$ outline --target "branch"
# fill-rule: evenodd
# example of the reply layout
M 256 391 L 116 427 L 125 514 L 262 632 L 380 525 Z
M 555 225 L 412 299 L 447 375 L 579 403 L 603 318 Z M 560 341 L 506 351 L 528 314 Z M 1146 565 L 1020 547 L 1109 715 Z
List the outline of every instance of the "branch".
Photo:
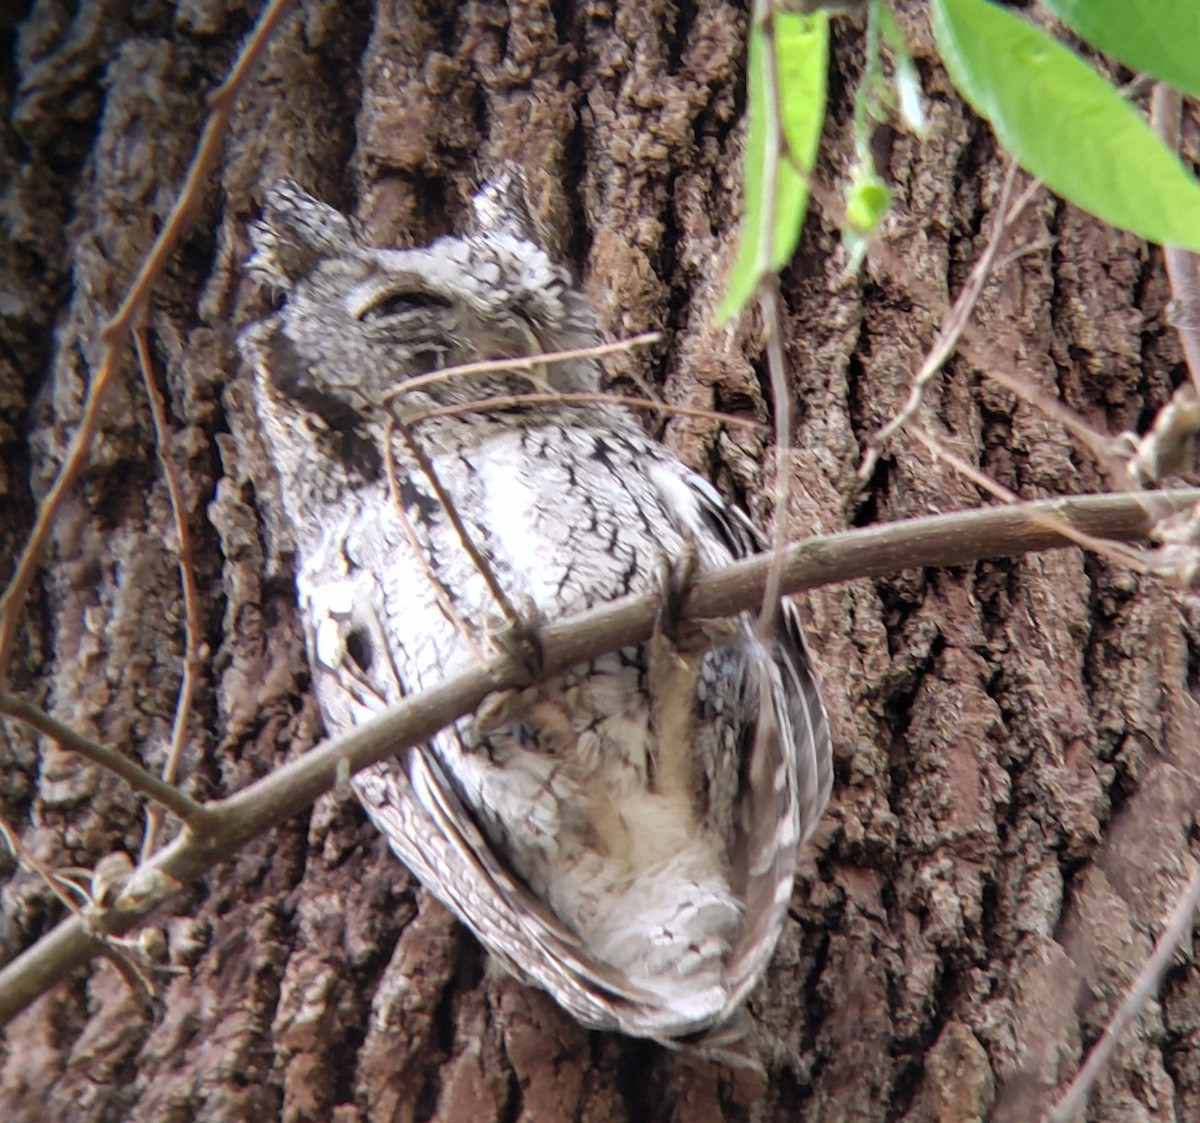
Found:
M 104 351 L 90 383 L 81 418 L 60 471 L 44 499 L 7 588 L 0 597 L 0 683 L 5 679 L 20 616 L 58 512 L 86 464 L 98 422 L 100 403 L 116 375 L 120 350 L 148 302 L 152 286 L 167 262 L 198 201 L 201 186 L 207 182 L 217 165 L 225 131 L 239 94 L 291 0 L 270 0 L 227 78 L 210 96 L 211 111 L 181 191 L 116 313 L 100 332 Z
M 1194 918 L 1200 898 L 1200 868 L 1198 868 L 1179 897 L 1174 911 L 1166 924 L 1153 952 L 1128 990 L 1122 1003 L 1066 1092 L 1046 1118 L 1046 1123 L 1071 1123 L 1086 1105 L 1089 1095 L 1131 1022 L 1142 1012 L 1157 990 L 1162 977 L 1183 941 L 1192 932 Z
M 176 555 L 184 607 L 184 650 L 180 682 L 167 757 L 162 772 L 162 779 L 168 786 L 176 783 L 180 761 L 186 746 L 188 723 L 192 710 L 197 680 L 204 670 L 201 646 L 203 625 L 200 607 L 201 593 L 197 579 L 183 481 L 170 446 L 170 427 L 165 399 L 155 378 L 146 327 L 142 323 L 134 332 L 135 350 L 152 416 L 156 448 L 169 498 L 177 538 Z M 144 860 L 155 850 L 162 817 L 158 807 L 148 806 L 141 856 Z
M 197 825 L 205 820 L 208 810 L 171 784 L 160 779 L 117 750 L 85 736 L 16 694 L 0 691 L 0 713 L 20 721 L 55 741 L 63 748 L 74 752 L 117 775 L 133 790 L 148 797 L 188 824 Z
M 99 936 L 126 933 L 183 886 L 200 877 L 259 834 L 286 821 L 347 776 L 434 736 L 442 727 L 475 710 L 491 692 L 528 685 L 528 670 L 508 655 L 464 671 L 328 741 L 225 800 L 205 806 L 203 818 L 135 871 L 110 909 L 89 912 L 85 919 L 70 917 L 0 971 L 0 1025 L 5 1024 L 40 995 L 103 948 Z M 1008 557 L 1072 545 L 1070 538 L 1047 522 L 1048 515 L 1075 533 L 1129 540 L 1145 539 L 1160 516 L 1200 503 L 1200 489 L 1068 498 L 910 520 L 803 541 L 783 551 L 782 589 L 789 593 L 861 578 L 881 577 L 911 568 L 971 565 L 981 558 Z M 546 674 L 649 640 L 661 611 L 660 597 L 648 594 L 623 598 L 540 629 Z M 680 608 L 682 619 L 718 618 L 753 609 L 760 603 L 773 561 L 769 554 L 698 576 Z

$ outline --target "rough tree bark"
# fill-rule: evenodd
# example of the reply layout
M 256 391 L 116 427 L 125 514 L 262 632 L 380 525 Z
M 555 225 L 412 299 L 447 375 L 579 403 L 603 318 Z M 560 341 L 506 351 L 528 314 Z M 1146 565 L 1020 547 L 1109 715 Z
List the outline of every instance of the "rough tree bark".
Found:
M 0 1057 L 0 1116 L 6 1120 L 372 1120 L 1032 1120 L 1105 1023 L 1192 868 L 1191 812 L 1200 765 L 1196 606 L 1096 557 L 1068 551 L 953 571 L 913 571 L 821 591 L 805 601 L 835 729 L 837 777 L 833 806 L 797 881 L 791 923 L 754 1007 L 767 1082 L 693 1065 L 652 1046 L 582 1031 L 545 998 L 487 970 L 478 947 L 396 862 L 344 788 L 184 891 L 157 920 L 183 973 L 163 976 L 148 1003 L 105 961 L 55 987 L 7 1028 Z M 208 647 L 186 763 L 186 787 L 200 798 L 231 792 L 319 738 L 286 558 L 263 530 L 264 470 L 234 337 L 250 306 L 245 225 L 262 185 L 283 172 L 357 215 L 379 244 L 418 244 L 454 225 L 470 186 L 500 160 L 529 170 L 548 235 L 580 274 L 614 336 L 660 328 L 665 340 L 625 372 L 658 381 L 667 400 L 769 419 L 756 317 L 733 331 L 712 326 L 739 213 L 746 11 L 728 0 L 305 1 L 286 20 L 240 102 L 219 176 L 206 186 L 193 228 L 158 285 L 148 323 L 185 480 Z M 0 159 L 5 189 L 0 388 L 4 563 L 14 556 L 76 423 L 100 334 L 181 183 L 211 91 L 222 78 L 254 13 L 240 4 L 38 0 L 5 13 Z M 785 332 L 796 406 L 789 528 L 793 536 L 979 504 L 977 488 L 902 439 L 860 493 L 854 479 L 865 438 L 894 413 L 946 307 L 987 237 L 1004 169 L 992 137 L 949 91 L 916 3 L 905 21 L 929 90 L 933 135 L 925 144 L 880 127 L 876 154 L 899 198 L 885 235 L 895 264 L 844 277 L 829 217 L 810 216 L 799 258 L 784 274 Z M 169 512 L 145 394 L 131 360 L 106 408 L 88 473 L 69 501 L 27 612 L 12 682 L 62 719 L 159 767 L 181 677 L 182 612 Z M 1183 376 L 1159 253 L 1043 195 L 1022 219 L 1017 241 L 1036 246 L 989 281 L 974 328 L 994 359 L 1111 433 L 1145 424 Z M 1 745 L 0 810 L 42 862 L 87 867 L 113 848 L 138 853 L 143 812 L 119 781 L 11 724 Z M 957 360 L 921 412 L 959 452 L 1025 498 L 1105 487 L 1094 461 L 1043 415 Z M 1180 963 L 1103 1080 L 1089 1111 L 1094 1121 L 1200 1119 L 1200 975 L 1191 959 Z M 763 519 L 771 512 L 769 439 L 701 421 L 671 420 L 662 437 Z M 12 957 L 62 914 L 43 882 L 0 851 L 0 957 Z M 820 178 L 833 184 L 851 164 L 849 96 L 862 53 L 858 29 L 839 23 Z

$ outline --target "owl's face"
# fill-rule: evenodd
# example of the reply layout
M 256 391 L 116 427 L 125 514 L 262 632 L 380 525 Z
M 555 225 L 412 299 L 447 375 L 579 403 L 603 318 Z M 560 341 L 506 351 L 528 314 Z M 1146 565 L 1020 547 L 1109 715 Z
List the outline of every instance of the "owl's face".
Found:
M 420 250 L 375 249 L 358 243 L 345 217 L 285 180 L 273 187 L 266 198 L 262 220 L 251 229 L 255 250 L 250 269 L 284 297 L 282 305 L 255 341 L 267 350 L 275 389 L 322 415 L 345 409 L 365 417 L 381 410 L 413 410 L 539 389 L 594 390 L 598 381 L 594 363 L 539 364 L 536 376 L 508 372 L 422 381 L 410 395 L 404 386 L 415 377 L 478 361 L 525 357 L 593 343 L 596 331 L 580 297 L 568 287 L 565 274 L 496 207 L 494 188 L 476 197 L 477 230 L 466 237 L 445 237 Z

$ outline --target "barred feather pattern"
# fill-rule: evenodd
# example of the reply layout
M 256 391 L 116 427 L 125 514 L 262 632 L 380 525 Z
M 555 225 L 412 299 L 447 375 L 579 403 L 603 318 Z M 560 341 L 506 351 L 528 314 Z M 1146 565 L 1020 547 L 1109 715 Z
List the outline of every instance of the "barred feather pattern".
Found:
M 690 557 L 701 571 L 718 568 L 759 549 L 755 528 L 705 481 L 647 435 L 631 412 L 611 404 L 468 408 L 481 398 L 541 391 L 595 392 L 601 383 L 596 363 L 585 359 L 441 380 L 429 376 L 457 364 L 588 346 L 598 335 L 585 300 L 528 235 L 518 183 L 506 177 L 476 195 L 472 230 L 414 250 L 373 249 L 358 242 L 348 219 L 286 180 L 270 188 L 253 235 L 252 273 L 284 300 L 278 311 L 242 332 L 265 444 L 277 474 L 316 692 L 330 733 L 343 730 L 491 653 L 508 623 L 487 580 L 464 547 L 464 533 L 506 595 L 530 621 L 554 621 L 627 594 L 664 590 L 664 575 Z M 763 644 L 747 616 L 693 625 L 567 669 L 536 685 L 491 697 L 476 714 L 352 778 L 354 790 L 396 854 L 513 974 L 546 990 L 582 1024 L 675 1044 L 700 1042 L 729 1025 L 769 961 L 784 923 L 798 851 L 824 811 L 832 782 L 828 725 L 793 603 L 785 600 L 776 637 Z M 402 433 L 409 425 L 458 517 L 456 526 Z M 447 405 L 466 412 L 416 420 Z

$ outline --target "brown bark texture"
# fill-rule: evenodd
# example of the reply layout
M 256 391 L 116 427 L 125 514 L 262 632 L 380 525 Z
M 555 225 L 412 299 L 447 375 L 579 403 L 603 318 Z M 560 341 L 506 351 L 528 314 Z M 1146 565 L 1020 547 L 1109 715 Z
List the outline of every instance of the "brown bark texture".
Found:
M 821 589 L 803 600 L 835 731 L 834 802 L 797 878 L 790 924 L 752 1009 L 766 1079 L 694 1063 L 650 1044 L 583 1031 L 546 998 L 489 969 L 478 946 L 391 855 L 344 786 L 182 892 L 154 920 L 169 962 L 148 1000 L 103 958 L 51 989 L 6 1028 L 0 1048 L 0 1118 L 9 1121 L 357 1121 L 903 1120 L 907 1123 L 1037 1119 L 1076 1068 L 1142 963 L 1193 865 L 1192 811 L 1200 768 L 1199 613 L 1193 601 L 1104 560 L 1073 550 Z M 418 245 L 457 224 L 472 186 L 505 161 L 526 168 L 545 235 L 578 273 L 613 337 L 662 330 L 658 346 L 625 358 L 615 378 L 655 381 L 667 401 L 771 421 L 757 314 L 731 329 L 713 326 L 740 214 L 747 11 L 728 0 L 302 0 L 287 17 L 239 100 L 218 174 L 203 186 L 191 228 L 157 285 L 147 318 L 156 376 L 165 390 L 201 588 L 205 654 L 181 781 L 198 799 L 227 795 L 320 739 L 287 557 L 271 538 L 270 483 L 234 337 L 262 303 L 241 269 L 262 186 L 284 173 L 355 216 L 378 245 Z M 183 181 L 207 107 L 258 10 L 223 0 L 32 0 L 0 14 L 4 252 L 0 253 L 0 545 L 7 574 L 77 424 L 101 334 Z M 981 491 L 906 437 L 893 445 L 864 489 L 854 481 L 866 438 L 894 414 L 993 223 L 1005 166 L 989 131 L 957 100 L 935 58 L 923 10 L 909 2 L 900 12 L 928 90 L 932 132 L 924 143 L 880 125 L 875 156 L 897 195 L 881 258 L 846 276 L 835 221 L 816 207 L 783 280 L 785 349 L 795 404 L 788 530 L 792 537 L 981 504 Z M 107 399 L 87 471 L 65 506 L 25 613 L 11 683 L 61 719 L 159 769 L 181 679 L 183 612 L 172 522 L 145 392 L 131 354 Z M 988 282 L 971 332 L 992 361 L 1112 434 L 1145 426 L 1184 376 L 1159 252 L 1041 193 L 1009 244 L 1028 247 Z M 46 866 L 89 868 L 111 850 L 139 852 L 143 805 L 108 774 L 10 722 L 0 742 L 0 812 Z M 919 417 L 961 455 L 1026 499 L 1107 487 L 1091 454 L 1045 415 L 958 359 L 930 389 Z M 1182 954 L 1098 1085 L 1086 1117 L 1098 1121 L 1200 1119 L 1200 970 Z M 769 433 L 680 418 L 658 423 L 665 442 L 765 521 L 775 486 Z M 835 24 L 830 103 L 818 178 L 833 188 L 852 167 L 851 101 L 862 58 L 861 25 Z M 63 910 L 38 876 L 0 849 L 0 958 L 9 959 L 55 924 Z

